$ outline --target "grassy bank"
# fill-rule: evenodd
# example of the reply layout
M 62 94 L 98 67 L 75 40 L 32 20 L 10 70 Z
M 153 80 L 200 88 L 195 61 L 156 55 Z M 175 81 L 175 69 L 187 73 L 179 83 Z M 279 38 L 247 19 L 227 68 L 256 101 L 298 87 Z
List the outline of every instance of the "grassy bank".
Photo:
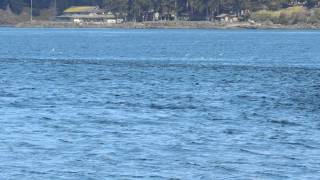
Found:
M 284 25 L 305 24 L 319 24 L 320 22 L 320 8 L 308 9 L 304 7 L 300 6 L 295 6 L 297 7 L 292 7 L 276 11 L 263 10 L 255 12 L 251 16 L 252 19 L 258 22 L 267 23 L 280 24 Z
M 0 25 L 15 25 L 21 23 L 28 22 L 30 19 L 30 8 L 24 8 L 20 14 L 16 14 L 12 12 L 8 7 L 6 10 L 0 9 Z M 52 9 L 42 9 L 39 13 L 39 15 L 38 16 L 34 16 L 34 19 L 38 21 L 48 21 L 53 19 L 54 15 L 54 10 Z

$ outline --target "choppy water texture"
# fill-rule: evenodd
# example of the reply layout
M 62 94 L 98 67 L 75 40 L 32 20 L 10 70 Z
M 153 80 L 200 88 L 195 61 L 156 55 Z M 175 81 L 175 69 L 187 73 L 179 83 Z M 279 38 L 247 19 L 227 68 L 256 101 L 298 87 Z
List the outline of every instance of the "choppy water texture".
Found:
M 316 179 L 320 177 L 320 35 L 320 31 L 250 31 L 234 30 L 230 31 L 206 30 L 130 30 L 60 29 L 4 29 L 0 30 L 0 179 L 180 179 Z

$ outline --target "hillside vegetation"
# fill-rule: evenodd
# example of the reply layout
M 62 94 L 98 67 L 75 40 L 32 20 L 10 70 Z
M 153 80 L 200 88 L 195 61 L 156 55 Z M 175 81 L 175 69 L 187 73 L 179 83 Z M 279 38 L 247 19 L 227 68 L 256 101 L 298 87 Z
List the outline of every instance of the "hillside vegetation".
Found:
M 308 23 L 319 23 L 320 10 L 318 8 L 320 4 L 320 0 L 33 0 L 33 15 L 37 18 L 38 15 L 41 19 L 49 19 L 55 15 L 61 14 L 63 10 L 71 6 L 92 5 L 96 5 L 108 11 L 119 14 L 121 16 L 125 16 L 128 21 L 145 21 L 151 16 L 153 12 L 159 12 L 161 16 L 173 15 L 175 19 L 182 19 L 182 17 L 192 21 L 205 20 L 213 20 L 215 16 L 224 13 L 233 14 L 242 16 L 242 20 L 252 19 L 259 22 L 265 22 L 285 24 Z M 17 21 L 24 18 L 16 18 L 22 15 L 26 15 L 27 9 L 30 5 L 30 0 L 0 0 L 0 13 L 5 14 L 0 16 L 0 24 L 7 16 L 12 15 Z
M 255 12 L 251 15 L 251 18 L 259 22 L 271 22 L 277 24 L 285 24 L 289 25 L 301 23 L 312 23 L 310 24 L 320 23 L 320 8 L 308 9 L 304 7 L 300 6 L 295 6 L 297 7 L 292 7 L 275 11 L 267 10 L 262 10 Z

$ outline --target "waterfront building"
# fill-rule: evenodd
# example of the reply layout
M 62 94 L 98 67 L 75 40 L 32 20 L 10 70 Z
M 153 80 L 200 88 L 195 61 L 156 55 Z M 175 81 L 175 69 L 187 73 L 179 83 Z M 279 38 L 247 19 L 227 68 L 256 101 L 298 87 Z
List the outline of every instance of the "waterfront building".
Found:
M 102 9 L 101 9 L 97 6 L 73 6 L 63 11 L 62 15 L 57 17 L 56 19 L 60 21 L 66 21 L 75 23 L 79 24 L 86 23 L 111 23 L 109 24 L 122 23 L 124 19 L 118 18 L 111 12 L 107 12 L 107 13 Z

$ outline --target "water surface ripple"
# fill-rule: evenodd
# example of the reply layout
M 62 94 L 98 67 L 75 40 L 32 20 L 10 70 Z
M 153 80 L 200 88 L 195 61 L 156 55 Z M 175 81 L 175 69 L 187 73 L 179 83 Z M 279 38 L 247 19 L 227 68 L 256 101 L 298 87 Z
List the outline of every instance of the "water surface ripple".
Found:
M 320 31 L 253 31 L 231 30 L 152 30 L 42 29 L 19 29 L 1 28 L 0 36 L 0 179 L 222 179 L 317 179 L 320 175 L 320 55 L 319 49 Z

